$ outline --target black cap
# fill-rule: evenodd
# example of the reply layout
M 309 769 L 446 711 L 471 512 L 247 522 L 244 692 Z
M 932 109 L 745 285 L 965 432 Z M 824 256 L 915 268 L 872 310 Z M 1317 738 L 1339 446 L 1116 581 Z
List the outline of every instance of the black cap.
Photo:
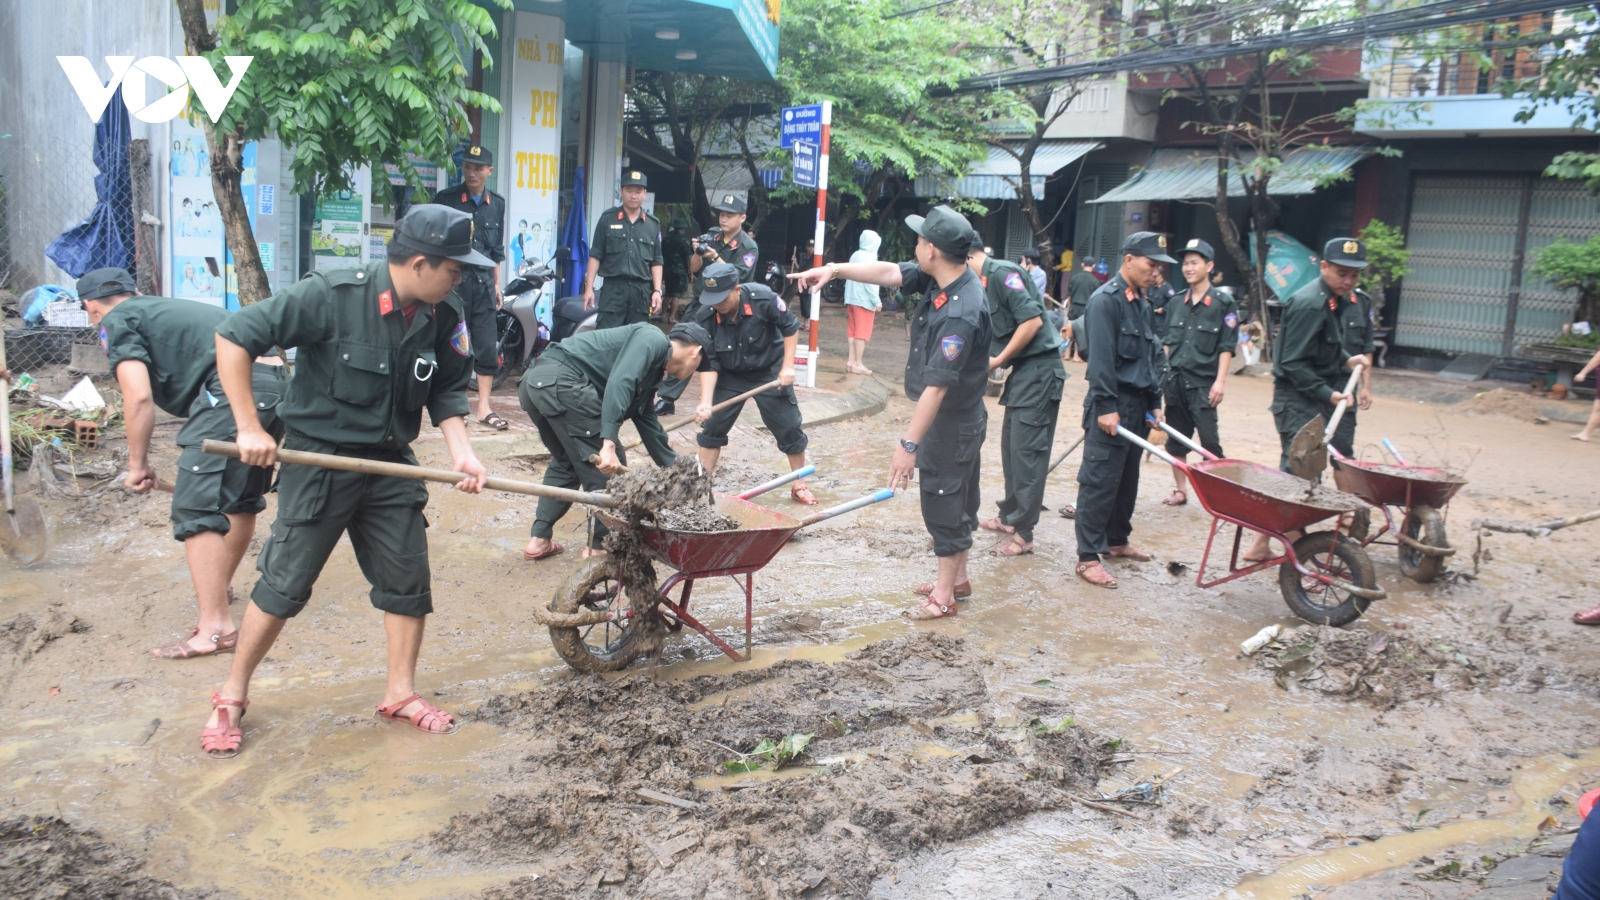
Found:
M 745 199 L 735 194 L 728 193 L 721 196 L 718 202 L 712 204 L 712 210 L 740 214 L 744 214 L 747 210 L 747 205 Z
M 905 222 L 911 230 L 945 252 L 963 256 L 970 252 L 972 227 L 965 218 L 948 206 L 942 205 L 933 208 L 926 217 L 914 215 L 906 217 Z
M 985 250 L 985 245 L 982 237 L 979 231 L 975 228 L 970 228 L 969 245 L 968 254 Z
M 394 238 L 397 244 L 417 252 L 444 257 L 474 266 L 493 267 L 495 262 L 472 248 L 473 217 L 468 213 L 438 204 L 420 204 L 412 207 L 397 225 Z
M 702 326 L 693 322 L 680 322 L 672 327 L 668 335 L 669 339 L 677 339 L 691 342 L 699 345 L 702 352 L 702 358 L 699 370 L 704 371 L 710 368 L 713 351 L 711 334 Z
M 493 154 L 489 149 L 478 145 L 473 145 L 468 147 L 463 156 L 463 162 L 489 166 L 493 166 Z
M 76 282 L 77 293 L 80 300 L 96 300 L 122 293 L 136 293 L 137 289 L 134 279 L 126 269 L 118 267 L 107 267 L 89 271 Z
M 630 186 L 648 187 L 648 181 L 645 175 L 641 172 L 637 170 L 624 170 L 620 185 L 621 189 Z
M 1323 253 L 1323 259 L 1330 263 L 1351 268 L 1360 269 L 1367 267 L 1365 246 L 1358 239 L 1347 237 L 1338 237 L 1326 242 Z
M 703 291 L 700 298 L 702 306 L 713 306 L 722 302 L 739 283 L 739 270 L 731 264 L 721 262 L 705 267 L 700 274 Z
M 1174 259 L 1168 255 L 1166 236 L 1152 232 L 1142 231 L 1128 235 L 1122 245 L 1120 253 L 1141 256 L 1163 263 L 1176 263 Z
M 1214 261 L 1214 249 L 1208 242 L 1196 238 L 1188 241 L 1180 251 L 1180 255 L 1184 254 L 1193 253 L 1198 254 L 1208 261 Z
M 1041 255 L 1037 249 L 1024 249 L 1020 255 L 1022 258 L 1027 259 L 1037 264 L 1041 261 Z

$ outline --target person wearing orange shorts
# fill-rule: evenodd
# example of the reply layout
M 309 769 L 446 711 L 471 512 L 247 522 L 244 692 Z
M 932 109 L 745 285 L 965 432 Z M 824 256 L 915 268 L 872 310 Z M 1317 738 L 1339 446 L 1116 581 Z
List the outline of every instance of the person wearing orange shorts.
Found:
M 847 313 L 847 338 L 849 353 L 847 361 L 847 371 L 855 374 L 872 374 L 872 370 L 865 366 L 863 357 L 866 345 L 871 339 L 875 317 L 882 304 L 878 286 L 849 280 L 845 288 L 845 302 Z M 881 237 L 871 229 L 863 231 L 859 239 L 858 248 L 850 258 L 850 263 L 878 262 L 877 250 L 881 244 Z

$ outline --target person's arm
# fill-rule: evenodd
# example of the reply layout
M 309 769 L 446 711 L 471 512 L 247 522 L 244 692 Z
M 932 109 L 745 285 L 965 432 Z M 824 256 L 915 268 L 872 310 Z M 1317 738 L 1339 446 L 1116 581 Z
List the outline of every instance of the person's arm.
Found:
M 1220 406 L 1224 398 L 1226 381 L 1233 356 L 1233 352 L 1224 350 L 1218 354 L 1218 371 L 1212 387 L 1210 388 L 1208 400 L 1213 408 Z
M 1277 366 L 1296 391 L 1307 397 L 1314 397 L 1325 404 L 1335 402 L 1333 389 L 1328 386 L 1314 368 L 1316 344 L 1322 337 L 1321 319 L 1323 312 L 1321 306 L 1314 307 L 1291 302 L 1284 312 L 1277 349 Z
M 239 448 L 241 461 L 248 465 L 266 467 L 276 464 L 277 443 L 261 426 L 257 415 L 251 380 L 251 365 L 255 355 L 219 332 L 216 339 L 217 371 L 234 416 L 236 427 L 235 442 Z
M 487 472 L 480 460 L 476 457 L 467 434 L 463 416 L 452 416 L 438 423 L 452 460 L 452 471 L 467 473 L 470 477 L 457 482 L 455 488 L 461 491 L 471 493 L 480 493 L 486 484 Z
M 332 338 L 332 305 L 325 290 L 325 278 L 315 273 L 260 302 L 250 305 L 227 317 L 219 324 L 216 337 L 217 371 L 234 416 L 241 461 L 254 466 L 272 466 L 276 460 L 276 443 L 260 425 L 251 380 L 251 363 L 275 346 L 301 347 Z
M 128 359 L 117 364 L 115 373 L 123 398 L 123 413 L 128 449 L 128 472 L 124 479 L 124 485 L 138 493 L 144 493 L 154 488 L 157 481 L 155 470 L 149 465 L 149 450 L 154 421 L 154 406 L 148 368 L 142 360 Z
M 1600 366 L 1600 348 L 1596 351 L 1578 373 L 1574 379 L 1580 381 L 1583 379 L 1598 366 Z
M 797 332 L 783 336 L 783 362 L 778 377 L 780 384 L 784 386 L 789 386 L 794 384 L 796 377 L 794 363 L 797 346 Z
M 1366 357 L 1368 362 L 1361 371 L 1360 385 L 1357 400 L 1359 409 L 1366 410 L 1370 408 L 1373 402 L 1373 396 L 1371 392 L 1370 384 L 1373 367 L 1370 363 L 1371 357 L 1368 353 Z
M 661 308 L 663 297 L 662 285 L 663 281 L 663 266 L 659 258 L 661 254 L 658 246 L 657 255 L 658 261 L 650 267 L 653 290 L 651 296 L 650 311 L 657 314 Z
M 697 421 L 705 422 L 710 416 L 713 403 L 714 392 L 719 376 L 719 371 L 713 368 L 699 373 L 701 386 L 700 400 L 695 413 Z
M 948 386 L 930 386 L 924 389 L 917 402 L 911 418 L 902 436 L 904 440 L 919 444 L 936 417 L 948 390 Z M 897 443 L 892 458 L 888 484 L 889 489 L 898 490 L 909 482 L 910 475 L 916 464 L 915 455 Z
M 436 367 L 429 381 L 426 403 L 433 425 L 442 428 L 444 422 L 453 417 L 464 417 L 472 410 L 466 393 L 475 381 L 471 356 L 458 351 L 449 339 L 457 325 L 465 319 L 463 311 L 452 304 L 457 298 L 451 297 L 437 305 L 434 311 L 437 321 L 434 347 Z
M 1088 386 L 1092 414 L 1108 434 L 1115 434 L 1116 424 L 1120 422 L 1117 406 L 1117 389 L 1116 366 L 1118 329 L 1116 304 L 1120 298 L 1107 294 L 1091 297 L 1081 322 L 1085 332 L 1085 344 L 1098 350 L 1090 354 L 1085 376 Z
M 594 282 L 598 272 L 600 261 L 598 257 L 591 255 L 588 260 L 583 286 L 582 295 L 585 309 L 593 309 L 595 305 Z
M 497 262 L 493 268 L 491 277 L 494 287 L 494 293 L 497 310 L 503 305 L 503 289 L 501 281 L 501 264 Z
M 895 263 L 879 261 L 867 263 L 834 263 L 787 275 L 788 279 L 795 281 L 799 290 L 809 292 L 818 288 L 835 277 L 887 287 L 899 287 L 903 284 L 900 266 Z
M 999 355 L 988 360 L 990 370 L 1001 368 L 1006 364 L 1026 347 L 1043 325 L 1043 316 L 1036 316 L 1019 324 L 1005 347 Z

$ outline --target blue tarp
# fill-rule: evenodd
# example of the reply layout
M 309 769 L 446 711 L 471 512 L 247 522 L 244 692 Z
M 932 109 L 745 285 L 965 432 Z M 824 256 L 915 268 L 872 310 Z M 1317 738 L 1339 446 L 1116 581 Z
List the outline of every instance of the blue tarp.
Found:
M 96 125 L 93 159 L 100 174 L 95 177 L 97 203 L 88 217 L 59 236 L 46 247 L 45 254 L 63 270 L 76 278 L 94 269 L 113 266 L 131 269 L 134 259 L 134 224 L 131 212 L 132 200 L 128 156 L 130 129 L 127 112 L 119 87 Z
M 573 201 L 567 220 L 562 231 L 562 243 L 569 248 L 569 269 L 563 284 L 563 296 L 575 295 L 585 276 L 589 253 L 585 206 L 586 186 L 586 173 L 584 167 L 577 167 L 575 174 Z

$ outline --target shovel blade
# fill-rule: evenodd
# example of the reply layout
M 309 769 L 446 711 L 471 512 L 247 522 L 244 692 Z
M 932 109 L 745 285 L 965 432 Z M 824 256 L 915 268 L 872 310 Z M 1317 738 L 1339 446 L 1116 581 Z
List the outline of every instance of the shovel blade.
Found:
M 1325 436 L 1326 422 L 1323 415 L 1319 414 L 1298 430 L 1290 445 L 1289 452 L 1289 465 L 1292 472 L 1305 480 L 1314 482 L 1320 479 L 1328 464 L 1327 446 Z
M 16 497 L 12 514 L 0 513 L 0 540 L 8 556 L 19 565 L 30 565 L 43 559 L 48 549 L 48 535 L 44 515 L 36 500 L 30 497 Z

